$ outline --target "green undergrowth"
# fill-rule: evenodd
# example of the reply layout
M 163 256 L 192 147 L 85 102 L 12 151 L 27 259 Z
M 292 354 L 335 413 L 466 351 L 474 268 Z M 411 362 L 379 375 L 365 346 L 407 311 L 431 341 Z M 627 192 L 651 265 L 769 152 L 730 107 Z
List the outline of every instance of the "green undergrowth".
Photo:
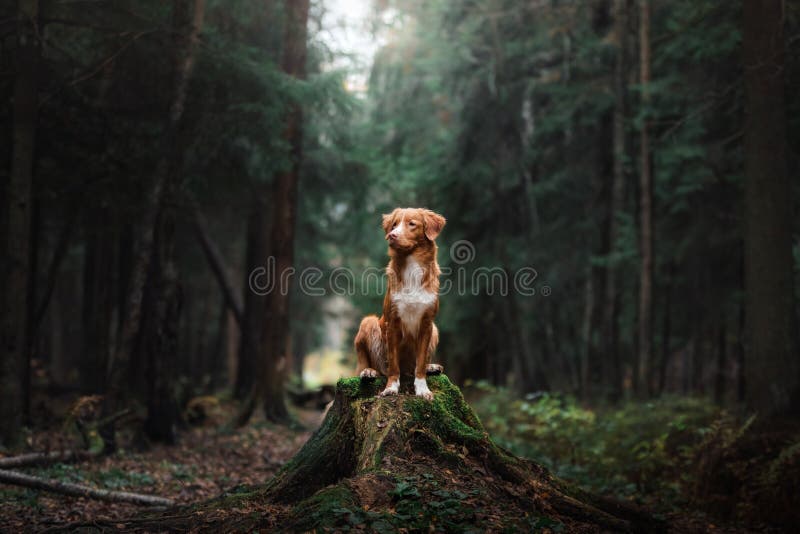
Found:
M 800 475 L 800 433 L 793 427 L 772 432 L 767 424 L 759 426 L 755 418 L 736 417 L 705 399 L 682 397 L 666 397 L 645 403 L 634 402 L 598 409 L 583 407 L 572 397 L 544 394 L 532 399 L 519 399 L 505 389 L 477 382 L 468 389 L 472 405 L 495 442 L 517 454 L 543 464 L 559 477 L 594 492 L 643 502 L 664 513 L 696 508 L 726 520 L 740 519 L 781 524 L 796 520 L 800 502 L 796 489 L 790 489 Z

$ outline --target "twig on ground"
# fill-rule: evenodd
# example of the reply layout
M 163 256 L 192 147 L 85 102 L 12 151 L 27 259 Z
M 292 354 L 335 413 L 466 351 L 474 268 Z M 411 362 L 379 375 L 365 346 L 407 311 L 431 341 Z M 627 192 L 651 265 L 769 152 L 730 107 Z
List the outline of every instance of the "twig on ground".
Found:
M 140 505 L 153 506 L 171 506 L 175 504 L 173 500 L 161 497 L 134 493 L 93 488 L 88 486 L 45 479 L 9 470 L 0 470 L 0 483 L 10 484 L 72 496 L 88 498 L 118 503 L 122 502 Z

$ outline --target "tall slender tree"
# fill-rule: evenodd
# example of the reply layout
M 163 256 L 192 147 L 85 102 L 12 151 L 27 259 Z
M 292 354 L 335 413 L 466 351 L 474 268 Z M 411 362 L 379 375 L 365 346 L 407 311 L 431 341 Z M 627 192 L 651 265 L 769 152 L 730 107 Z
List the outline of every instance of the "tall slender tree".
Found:
M 13 96 L 13 127 L 11 169 L 5 196 L 6 204 L 2 209 L 6 213 L 4 263 L 2 267 L 2 308 L 0 312 L 0 352 L 0 445 L 13 446 L 19 442 L 26 402 L 29 360 L 28 339 L 30 274 L 29 270 L 33 175 L 38 102 L 37 70 L 40 43 L 38 27 L 39 9 L 38 0 L 19 0 L 17 8 L 17 47 Z
M 750 407 L 766 414 L 774 414 L 800 409 L 797 396 L 800 385 L 800 360 L 796 349 L 793 280 L 792 237 L 792 205 L 790 181 L 787 164 L 787 130 L 784 81 L 786 44 L 784 39 L 785 5 L 784 0 L 745 0 L 743 14 L 743 52 L 746 105 L 745 152 L 745 290 L 748 345 L 746 358 L 747 380 L 747 401 Z
M 653 184 L 649 119 L 651 68 L 650 20 L 651 0 L 639 0 L 640 12 L 640 74 L 642 117 L 640 136 L 640 261 L 638 333 L 639 371 L 638 384 L 640 389 L 639 393 L 643 396 L 651 396 L 653 389 L 653 284 L 654 262 L 653 207 Z
M 297 193 L 303 154 L 303 116 L 301 104 L 295 100 L 290 102 L 284 116 L 283 137 L 289 149 L 288 165 L 274 176 L 269 203 L 272 207 L 269 240 L 269 249 L 275 262 L 275 285 L 266 297 L 256 371 L 256 381 L 251 394 L 238 417 L 238 423 L 243 424 L 250 418 L 257 404 L 261 402 L 266 419 L 277 422 L 288 420 L 284 383 L 289 362 L 290 338 L 289 317 L 290 291 L 288 285 L 290 271 L 293 267 L 295 223 L 297 208 Z M 284 0 L 285 24 L 281 60 L 282 72 L 295 80 L 303 80 L 306 74 L 307 28 L 310 4 L 308 0 Z M 247 343 L 247 334 L 243 332 L 242 342 Z
M 628 54 L 628 28 L 630 12 L 630 0 L 613 0 L 613 28 L 616 47 L 613 81 L 614 106 L 613 119 L 613 167 L 609 208 L 608 246 L 609 256 L 606 274 L 606 289 L 604 306 L 606 350 L 605 356 L 609 362 L 606 379 L 610 397 L 617 400 L 622 394 L 622 363 L 620 355 L 619 330 L 620 298 L 619 290 L 618 257 L 620 236 L 619 219 L 625 198 L 626 170 L 628 155 L 628 147 L 626 131 L 628 116 L 628 91 L 627 84 Z
M 286 113 L 284 135 L 290 150 L 289 167 L 275 175 L 272 194 L 272 209 L 271 249 L 276 260 L 276 271 L 280 277 L 292 267 L 294 255 L 294 231 L 297 209 L 297 192 L 303 153 L 302 149 L 303 133 L 303 115 L 300 103 L 295 101 L 291 103 Z M 262 348 L 264 352 L 262 358 L 265 365 L 263 408 L 266 417 L 271 420 L 285 420 L 288 414 L 284 398 L 284 382 L 289 346 L 289 291 L 282 291 L 280 285 L 270 294 L 265 316 Z M 306 74 L 307 28 L 310 4 L 308 0 L 285 0 L 286 24 L 281 65 L 285 74 L 299 80 L 304 79 Z

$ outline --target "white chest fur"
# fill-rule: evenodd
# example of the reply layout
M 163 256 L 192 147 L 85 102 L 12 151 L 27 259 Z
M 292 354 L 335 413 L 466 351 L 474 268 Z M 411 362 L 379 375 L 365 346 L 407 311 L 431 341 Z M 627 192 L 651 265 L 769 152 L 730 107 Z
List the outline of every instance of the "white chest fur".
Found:
M 422 316 L 434 303 L 436 294 L 423 288 L 422 283 L 425 274 L 423 269 L 415 259 L 408 258 L 401 276 L 402 287 L 392 295 L 392 300 L 403 327 L 404 333 L 413 336 L 417 335 Z

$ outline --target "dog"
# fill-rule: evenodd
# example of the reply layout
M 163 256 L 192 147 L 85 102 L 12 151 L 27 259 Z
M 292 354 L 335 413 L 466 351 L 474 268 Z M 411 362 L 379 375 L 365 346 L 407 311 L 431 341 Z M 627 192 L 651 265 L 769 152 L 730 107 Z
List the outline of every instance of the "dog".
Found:
M 388 282 L 381 318 L 371 314 L 362 320 L 354 342 L 358 360 L 356 373 L 363 380 L 372 380 L 380 374 L 387 377 L 387 384 L 380 396 L 398 395 L 400 374 L 413 375 L 415 394 L 427 400 L 433 400 L 433 395 L 427 386 L 426 376 L 443 372 L 443 366 L 430 363 L 439 339 L 439 332 L 433 321 L 439 309 L 439 269 L 435 240 L 447 222 L 444 217 L 430 210 L 421 208 L 397 208 L 392 213 L 383 215 L 382 223 L 388 246 L 389 263 L 386 270 Z

